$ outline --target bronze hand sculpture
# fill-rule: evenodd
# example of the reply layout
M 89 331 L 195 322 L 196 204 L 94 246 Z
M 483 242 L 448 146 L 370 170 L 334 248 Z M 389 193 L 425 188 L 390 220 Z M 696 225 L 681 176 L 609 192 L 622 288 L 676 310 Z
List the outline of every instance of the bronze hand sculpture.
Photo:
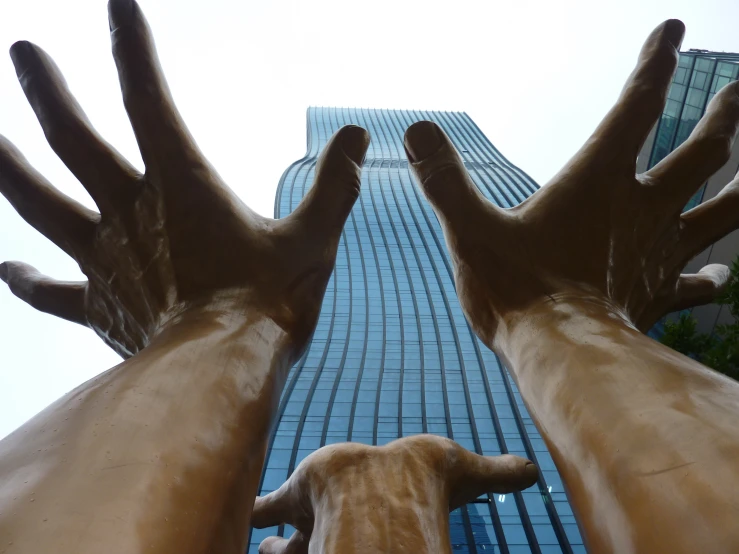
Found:
M 175 107 L 158 62 L 150 30 L 138 5 L 131 0 L 110 0 L 109 12 L 112 43 L 125 105 L 147 169 L 142 175 L 94 131 L 48 54 L 28 42 L 16 43 L 10 51 L 19 79 L 52 148 L 89 192 L 99 209 L 99 214 L 64 196 L 35 171 L 6 139 L 0 137 L 0 190 L 25 220 L 75 259 L 89 280 L 83 283 L 58 282 L 17 261 L 0 264 L 0 275 L 18 297 L 40 310 L 89 326 L 127 361 L 75 389 L 0 442 L 0 542 L 5 553 L 69 552 L 242 553 L 246 546 L 249 518 L 259 479 L 273 413 L 289 367 L 303 351 L 315 325 L 344 222 L 358 194 L 360 167 L 370 139 L 361 127 L 344 127 L 329 141 L 319 161 L 313 187 L 293 215 L 277 221 L 256 215 L 233 194 L 201 154 Z
M 298 530 L 289 538 L 269 537 L 260 544 L 260 554 L 307 554 L 310 543 L 312 552 L 324 554 L 380 553 L 434 554 L 451 553 L 449 530 L 449 512 L 488 492 L 506 493 L 525 489 L 533 485 L 537 478 L 537 467 L 527 459 L 512 455 L 482 456 L 468 451 L 450 439 L 432 435 L 417 435 L 400 439 L 381 447 L 352 443 L 343 443 L 326 446 L 309 455 L 278 490 L 256 499 L 251 523 L 259 529 L 288 522 Z
M 726 283 L 730 272 L 723 266 L 708 266 L 695 275 L 680 275 L 688 260 L 739 225 L 739 179 L 733 180 L 718 197 L 681 215 L 682 208 L 699 187 L 727 161 L 739 122 L 739 82 L 726 86 L 715 96 L 701 122 L 683 145 L 646 173 L 635 176 L 636 155 L 663 108 L 684 31 L 683 23 L 671 19 L 660 26 L 647 38 L 637 65 L 616 104 L 583 147 L 552 180 L 519 206 L 503 211 L 481 197 L 448 138 L 431 122 L 418 122 L 406 131 L 406 151 L 418 181 L 439 217 L 452 258 L 459 297 L 469 321 L 483 341 L 505 359 L 563 477 L 590 553 L 739 553 L 739 510 L 735 498 L 739 483 L 739 385 L 642 335 L 663 313 L 711 301 Z

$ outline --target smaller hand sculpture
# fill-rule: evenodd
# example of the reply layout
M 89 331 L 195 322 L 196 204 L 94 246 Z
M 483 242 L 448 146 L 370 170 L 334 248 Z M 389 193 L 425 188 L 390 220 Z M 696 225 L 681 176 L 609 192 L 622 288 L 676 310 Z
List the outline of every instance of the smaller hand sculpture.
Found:
M 292 337 L 296 354 L 303 348 L 315 325 L 325 287 L 331 273 L 343 224 L 359 192 L 360 167 L 370 139 L 362 128 L 351 126 L 339 130 L 326 146 L 317 167 L 314 185 L 296 211 L 279 222 L 255 214 L 231 192 L 200 152 L 176 108 L 160 68 L 150 30 L 138 5 L 132 0 L 110 0 L 109 9 L 111 35 L 123 98 L 147 171 L 142 175 L 97 134 L 66 86 L 57 66 L 41 48 L 26 42 L 15 43 L 10 52 L 18 77 L 51 147 L 89 192 L 101 212 L 93 212 L 59 192 L 28 164 L 12 143 L 0 136 L 0 190 L 25 220 L 76 260 L 89 281 L 80 283 L 57 282 L 20 261 L 0 264 L 0 278 L 7 282 L 12 292 L 36 308 L 92 328 L 109 346 L 125 358 L 143 349 L 165 324 L 193 306 L 224 299 L 229 309 L 253 308 L 276 321 Z
M 258 529 L 289 522 L 298 530 L 290 538 L 268 537 L 260 545 L 259 554 L 307 554 L 309 542 L 316 545 L 314 551 L 326 554 L 372 552 L 421 554 L 450 552 L 448 513 L 487 492 L 506 493 L 526 489 L 536 482 L 538 471 L 533 462 L 513 455 L 483 456 L 472 453 L 449 439 L 432 435 L 418 435 L 399 439 L 379 448 L 351 442 L 326 446 L 309 455 L 278 490 L 256 499 L 251 524 Z
M 686 203 L 705 181 L 728 161 L 739 124 L 739 81 L 726 86 L 717 94 L 688 140 L 648 172 L 636 176 L 636 159 L 642 145 L 663 110 L 685 28 L 681 21 L 669 20 L 654 30 L 645 43 L 636 66 L 617 102 L 579 152 L 548 184 L 518 206 L 502 210 L 483 198 L 447 136 L 432 122 L 419 122 L 408 128 L 405 139 L 406 152 L 417 178 L 441 222 L 454 265 L 457 288 L 463 308 L 478 335 L 491 347 L 501 324 L 537 303 L 556 299 L 558 295 L 589 297 L 606 304 L 642 331 L 646 331 L 665 313 L 711 301 L 726 283 L 730 273 L 725 266 L 709 265 L 697 274 L 680 275 L 687 262 L 718 239 L 739 227 L 739 178 L 731 182 L 719 196 L 681 215 Z

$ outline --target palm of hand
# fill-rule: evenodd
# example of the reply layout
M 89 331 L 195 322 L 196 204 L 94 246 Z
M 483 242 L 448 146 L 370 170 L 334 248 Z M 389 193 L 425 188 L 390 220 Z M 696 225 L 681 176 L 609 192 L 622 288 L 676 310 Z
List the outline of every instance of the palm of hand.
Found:
M 463 306 L 477 333 L 490 345 L 500 322 L 537 302 L 569 294 L 594 297 L 606 302 L 641 330 L 646 330 L 667 312 L 711 301 L 729 279 L 728 267 L 711 265 L 695 275 L 680 275 L 681 270 L 692 257 L 739 225 L 735 207 L 739 194 L 739 180 L 735 179 L 719 197 L 681 215 L 681 211 L 694 192 L 728 160 L 739 123 L 739 83 L 728 85 L 716 95 L 702 121 L 683 145 L 648 172 L 636 176 L 636 156 L 653 125 L 662 112 L 684 30 L 681 22 L 672 19 L 656 29 L 645 43 L 637 66 L 617 103 L 584 146 L 557 176 L 523 203 L 507 211 L 495 207 L 481 196 L 448 138 L 430 122 L 415 123 L 406 133 L 406 150 L 419 182 L 441 221 L 455 267 L 455 278 Z
M 0 266 L 0 274 L 15 294 L 37 308 L 90 327 L 117 352 L 126 358 L 142 349 L 167 321 L 196 304 L 208 302 L 227 294 L 234 309 L 248 305 L 271 317 L 291 335 L 297 351 L 303 349 L 318 316 L 322 295 L 331 272 L 342 226 L 358 194 L 360 165 L 369 140 L 365 131 L 357 127 L 345 127 L 332 138 L 319 161 L 314 186 L 298 209 L 290 217 L 277 221 L 256 215 L 231 192 L 201 154 L 176 109 L 159 66 L 150 31 L 138 6 L 131 0 L 111 0 L 109 7 L 113 48 L 125 104 L 146 166 L 143 176 L 96 133 L 67 88 L 59 70 L 45 52 L 30 43 L 19 42 L 10 50 L 18 77 L 51 146 L 88 191 L 100 210 L 99 214 L 62 195 L 30 167 L 13 145 L 0 136 L 0 190 L 26 220 L 74 258 L 89 280 L 85 283 L 62 283 L 43 276 L 26 264 L 11 261 Z

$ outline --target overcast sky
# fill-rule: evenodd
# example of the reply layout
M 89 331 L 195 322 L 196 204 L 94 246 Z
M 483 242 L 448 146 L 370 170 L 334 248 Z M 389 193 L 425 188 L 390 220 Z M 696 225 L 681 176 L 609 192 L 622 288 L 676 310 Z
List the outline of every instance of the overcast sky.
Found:
M 285 167 L 305 153 L 305 110 L 309 105 L 466 111 L 504 154 L 542 185 L 560 168 L 588 136 L 618 94 L 648 33 L 665 18 L 681 18 L 688 27 L 683 47 L 739 52 L 739 1 L 733 0 L 504 1 L 373 0 L 369 1 L 140 0 L 156 37 L 160 58 L 178 106 L 202 149 L 232 188 L 257 212 L 271 217 L 276 185 Z M 49 52 L 61 68 L 71 88 L 97 129 L 139 168 L 142 164 L 122 104 L 110 46 L 105 0 L 2 0 L 0 7 L 0 44 L 4 50 L 18 39 L 31 40 Z M 0 282 L 0 438 L 67 391 L 120 361 L 90 330 L 35 311 L 10 294 Z M 0 56 L 0 133 L 11 139 L 46 177 L 62 190 L 92 207 L 87 194 L 50 150 L 17 81 L 8 55 Z M 24 222 L 0 196 L 0 260 L 22 260 L 61 280 L 83 278 L 74 262 Z

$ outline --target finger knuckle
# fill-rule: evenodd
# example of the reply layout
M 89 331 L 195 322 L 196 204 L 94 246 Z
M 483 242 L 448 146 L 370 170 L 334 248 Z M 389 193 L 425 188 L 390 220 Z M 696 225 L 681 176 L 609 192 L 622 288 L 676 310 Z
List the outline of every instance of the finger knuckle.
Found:
M 704 147 L 707 155 L 716 166 L 722 166 L 729 161 L 732 153 L 733 139 L 733 134 L 724 133 L 722 132 L 706 138 Z
M 647 113 L 661 112 L 666 98 L 666 92 L 665 87 L 658 83 L 653 79 L 639 79 L 630 85 L 625 92 L 625 100 L 628 105 L 635 110 L 640 112 Z

